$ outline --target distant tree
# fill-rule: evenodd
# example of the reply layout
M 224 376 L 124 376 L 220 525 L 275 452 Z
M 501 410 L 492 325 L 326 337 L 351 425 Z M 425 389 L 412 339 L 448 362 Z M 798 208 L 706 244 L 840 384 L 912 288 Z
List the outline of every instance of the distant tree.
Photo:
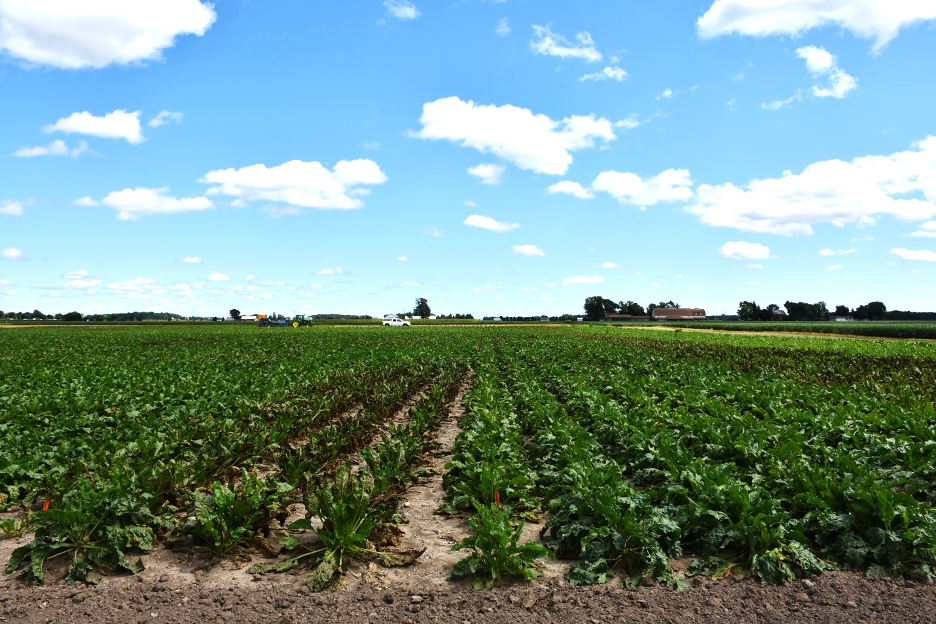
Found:
M 848 306 L 842 305 L 837 305 L 835 309 L 835 316 L 848 316 L 850 313 Z
M 806 321 L 827 320 L 829 312 L 824 301 L 813 304 L 802 302 L 793 302 L 787 301 L 784 305 L 790 320 L 799 321 Z
M 428 318 L 431 314 L 431 310 L 429 304 L 425 298 L 417 298 L 415 303 L 416 303 L 413 313 L 413 316 L 418 316 L 423 319 Z
M 241 312 L 237 309 L 231 309 L 229 312 L 230 317 L 237 321 L 241 320 Z
M 599 321 L 604 319 L 607 314 L 616 312 L 619 306 L 613 301 L 600 296 L 593 296 L 585 299 L 584 308 L 587 320 L 594 321 Z
M 759 320 L 760 316 L 760 309 L 756 303 L 752 301 L 743 301 L 739 303 L 738 315 L 741 320 Z
M 82 316 L 78 311 L 73 311 L 68 313 L 63 316 L 62 320 L 71 322 L 78 321 L 82 321 Z
M 618 309 L 621 314 L 629 314 L 633 316 L 642 316 L 646 314 L 644 308 L 639 304 L 629 300 L 625 302 L 624 301 L 618 302 Z
M 860 320 L 868 320 L 868 305 L 862 305 L 852 311 L 852 315 L 855 319 Z
M 886 308 L 885 303 L 878 301 L 867 303 L 868 315 L 869 320 L 878 320 L 883 319 L 886 313 Z

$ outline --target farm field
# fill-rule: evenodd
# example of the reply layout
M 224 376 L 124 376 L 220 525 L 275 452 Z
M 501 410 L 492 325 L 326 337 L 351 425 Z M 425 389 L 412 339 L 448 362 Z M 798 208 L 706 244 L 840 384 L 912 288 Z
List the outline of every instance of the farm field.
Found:
M 710 593 L 725 603 L 775 595 L 789 615 L 822 607 L 860 610 L 866 618 L 891 599 L 907 605 L 907 620 L 932 597 L 936 549 L 936 347 L 933 343 L 663 332 L 593 326 L 415 327 L 404 330 L 356 326 L 261 330 L 253 326 L 38 328 L 0 333 L 0 501 L 6 574 L 0 587 L 18 598 L 0 604 L 0 616 L 11 617 L 32 600 L 65 599 L 64 578 L 81 586 L 98 582 L 99 597 L 138 578 L 183 578 L 226 574 L 236 595 L 242 582 L 324 605 L 348 593 L 387 620 L 431 606 L 439 617 L 443 600 L 410 601 L 415 587 L 429 588 L 427 595 L 460 596 L 476 614 L 501 601 L 517 618 L 549 614 L 585 601 L 622 611 L 670 605 L 704 621 Z M 439 565 L 442 555 L 410 539 L 430 517 L 461 548 Z M 390 603 L 362 579 L 389 566 L 402 594 Z M 439 514 L 415 512 L 434 499 Z M 559 600 L 534 598 L 562 587 Z M 337 594 L 315 594 L 309 589 L 338 588 Z M 495 589 L 475 594 L 471 584 Z
M 783 322 L 760 322 L 738 321 L 729 322 L 709 321 L 700 321 L 685 323 L 666 321 L 665 326 L 672 327 L 707 329 L 719 331 L 808 333 L 889 338 L 936 340 L 936 323 L 928 321 L 904 321 L 836 322 L 832 321 L 820 322 L 787 321 Z

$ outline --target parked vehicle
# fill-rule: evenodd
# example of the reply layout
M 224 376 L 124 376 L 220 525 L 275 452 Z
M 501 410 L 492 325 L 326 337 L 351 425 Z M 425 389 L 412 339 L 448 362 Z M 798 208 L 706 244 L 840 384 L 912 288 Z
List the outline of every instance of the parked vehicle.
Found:
M 396 318 L 390 319 L 385 319 L 381 322 L 383 326 L 396 327 L 404 327 L 411 326 L 411 322 L 409 321 Z

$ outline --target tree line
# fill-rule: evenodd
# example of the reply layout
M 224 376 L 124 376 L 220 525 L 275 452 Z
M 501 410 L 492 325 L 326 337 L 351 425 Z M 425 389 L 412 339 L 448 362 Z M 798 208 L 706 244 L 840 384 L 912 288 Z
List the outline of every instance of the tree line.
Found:
M 785 301 L 782 309 L 778 304 L 770 304 L 762 308 L 755 301 L 741 301 L 739 305 L 737 316 L 740 320 L 753 321 L 787 320 L 794 321 L 823 321 L 830 320 L 834 317 L 851 317 L 857 320 L 936 320 L 936 313 L 930 312 L 888 311 L 884 302 L 874 301 L 851 308 L 845 305 L 838 305 L 831 312 L 824 301 L 813 303 Z
M 137 312 L 84 315 L 76 311 L 67 313 L 45 314 L 36 309 L 31 312 L 16 312 L 12 311 L 6 312 L 0 310 L 0 319 L 21 320 L 53 320 L 70 322 L 85 321 L 94 322 L 117 321 L 172 320 L 184 320 L 181 315 L 163 312 Z
M 617 313 L 635 316 L 652 316 L 653 309 L 660 308 L 680 308 L 679 304 L 672 301 L 651 303 L 645 308 L 639 304 L 630 300 L 617 302 L 600 296 L 593 296 L 585 299 L 584 308 L 586 321 L 601 321 L 609 314 Z

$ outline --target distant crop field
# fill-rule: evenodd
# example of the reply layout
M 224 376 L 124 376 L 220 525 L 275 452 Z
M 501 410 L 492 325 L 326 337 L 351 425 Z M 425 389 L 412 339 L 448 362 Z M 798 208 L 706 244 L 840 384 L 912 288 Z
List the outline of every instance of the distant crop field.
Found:
M 672 322 L 662 323 L 668 327 L 700 328 L 724 331 L 783 332 L 800 333 L 821 333 L 843 335 L 891 338 L 908 338 L 936 340 L 936 322 L 924 321 L 863 321 L 841 322 L 828 321 L 823 322 L 734 322 L 699 321 L 686 323 Z
M 465 412 L 442 483 L 447 498 L 439 513 L 471 515 L 476 532 L 512 532 L 520 519 L 540 519 L 549 511 L 538 545 L 487 559 L 481 537 L 457 573 L 487 575 L 497 560 L 530 577 L 545 553 L 572 561 L 568 577 L 572 584 L 599 583 L 614 575 L 630 585 L 649 575 L 678 589 L 684 582 L 668 562 L 689 553 L 695 557 L 686 574 L 747 574 L 773 584 L 829 569 L 859 569 L 871 574 L 936 578 L 936 346 L 929 343 L 640 331 L 604 326 L 468 326 L 264 328 L 221 325 L 94 328 L 50 327 L 0 333 L 0 506 L 48 506 L 3 522 L 4 534 L 29 534 L 36 538 L 15 551 L 7 571 L 42 580 L 44 558 L 69 552 L 71 580 L 92 580 L 98 570 L 140 571 L 133 557 L 158 543 L 185 539 L 208 552 L 227 557 L 266 539 L 278 539 L 285 553 L 278 563 L 250 569 L 268 574 L 306 566 L 312 587 L 325 587 L 341 574 L 343 557 L 370 557 L 387 566 L 407 559 L 375 540 L 400 521 L 397 506 L 435 444 L 433 434 L 461 394 Z M 292 527 L 319 533 L 321 550 L 308 550 L 277 521 L 292 503 L 304 503 L 309 518 Z

